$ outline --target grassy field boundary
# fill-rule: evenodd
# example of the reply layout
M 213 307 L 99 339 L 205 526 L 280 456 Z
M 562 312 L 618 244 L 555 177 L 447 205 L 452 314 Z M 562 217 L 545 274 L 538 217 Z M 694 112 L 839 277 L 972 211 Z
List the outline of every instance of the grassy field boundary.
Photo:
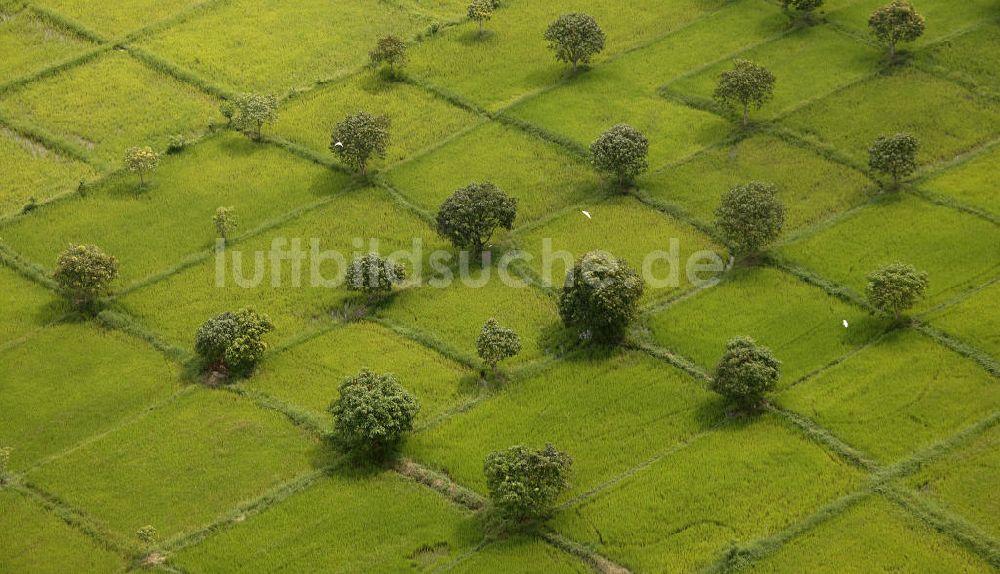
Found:
M 63 29 L 74 33 L 80 37 L 95 43 L 101 44 L 108 43 L 109 39 L 96 32 L 79 22 L 35 3 L 32 2 L 27 4 L 29 10 L 39 17 Z
M 51 278 L 49 272 L 39 265 L 23 257 L 4 244 L 0 242 L 0 263 L 24 278 L 46 289 L 54 292 L 58 290 L 58 286 L 55 281 Z
M 158 351 L 171 360 L 184 365 L 193 358 L 193 354 L 188 350 L 174 345 L 164 340 L 156 333 L 150 330 L 137 320 L 123 312 L 109 309 L 99 312 L 95 319 L 96 323 L 131 336 L 144 342 Z
M 15 90 L 27 85 L 56 75 L 64 71 L 87 64 L 112 49 L 110 44 L 102 44 L 93 47 L 85 52 L 58 62 L 45 68 L 32 72 L 20 77 L 12 79 L 4 84 L 0 84 L 0 95 Z
M 366 320 L 383 327 L 397 335 L 420 345 L 435 352 L 443 357 L 474 371 L 478 371 L 480 367 L 479 361 L 474 357 L 456 349 L 429 333 L 404 326 L 384 317 L 370 316 Z
M 934 462 L 968 442 L 983 434 L 1000 423 L 1000 412 L 994 412 L 993 414 L 926 448 L 903 460 L 883 469 L 880 478 L 881 483 L 909 476 L 918 472 L 924 467 Z
M 790 422 L 801 430 L 805 436 L 813 442 L 825 447 L 829 451 L 835 454 L 848 463 L 870 474 L 881 473 L 882 467 L 875 462 L 866 454 L 849 445 L 829 431 L 801 414 L 772 405 L 768 405 L 767 410 L 776 414 Z
M 295 426 L 301 428 L 320 439 L 325 440 L 329 438 L 330 434 L 326 429 L 321 419 L 314 413 L 293 405 L 264 392 L 249 389 L 244 386 L 230 384 L 220 387 L 221 390 L 235 394 L 252 402 L 259 408 L 276 412 L 282 415 Z
M 168 76 L 184 84 L 195 88 L 211 96 L 224 100 L 232 99 L 236 94 L 229 90 L 213 84 L 195 73 L 160 57 L 142 48 L 130 44 L 124 48 L 133 58 L 153 70 Z
M 450 478 L 406 457 L 401 457 L 394 464 L 392 468 L 395 472 L 435 491 L 445 497 L 453 503 L 470 511 L 477 512 L 486 507 L 486 499 L 476 492 L 457 483 Z
M 541 538 L 550 545 L 570 555 L 577 557 L 599 574 L 627 574 L 631 571 L 584 545 L 576 542 L 552 530 L 546 530 L 541 533 Z
M 963 356 L 975 361 L 994 377 L 1000 378 L 1000 361 L 989 354 L 941 330 L 929 324 L 922 322 L 917 322 L 914 328 L 939 344 Z
M 0 115 L 0 126 L 43 146 L 51 151 L 86 164 L 92 167 L 98 172 L 109 172 L 109 165 L 104 161 L 99 159 L 91 152 L 85 148 L 76 144 L 41 127 L 6 116 Z
M 654 358 L 667 363 L 687 373 L 697 380 L 707 382 L 712 380 L 711 375 L 699 365 L 686 357 L 675 352 L 646 341 L 631 341 L 625 343 L 625 347 L 643 352 Z
M 231 4 L 233 0 L 205 0 L 201 2 L 184 8 L 168 17 L 127 33 L 116 40 L 116 44 L 121 46 L 137 42 L 197 17 L 218 7 Z

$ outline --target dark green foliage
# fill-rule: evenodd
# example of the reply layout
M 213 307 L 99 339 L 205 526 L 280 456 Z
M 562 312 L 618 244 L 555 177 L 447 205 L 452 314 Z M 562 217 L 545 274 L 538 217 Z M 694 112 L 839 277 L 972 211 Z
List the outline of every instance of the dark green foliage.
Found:
M 458 249 L 470 249 L 477 255 L 481 253 L 497 228 L 512 230 L 517 211 L 517 199 L 508 196 L 494 184 L 489 182 L 471 184 L 454 192 L 440 207 L 436 220 L 438 234 L 447 239 Z
M 512 330 L 501 326 L 495 318 L 490 318 L 484 325 L 476 341 L 478 355 L 484 362 L 496 374 L 498 362 L 517 355 L 521 350 L 521 344 L 519 336 Z
M 397 36 L 390 34 L 379 39 L 374 50 L 369 53 L 371 63 L 376 66 L 383 64 L 387 64 L 390 77 L 395 77 L 397 71 L 397 67 L 402 67 L 407 61 L 406 45 L 404 41 Z
M 644 291 L 643 281 L 625 261 L 614 257 L 606 252 L 594 251 L 581 256 L 567 275 L 565 283 L 559 297 L 559 313 L 566 327 L 580 329 L 582 338 L 604 343 L 617 343 L 624 337 L 627 328 L 636 315 L 638 303 Z
M 367 165 L 369 160 L 373 155 L 384 159 L 390 139 L 390 119 L 386 116 L 375 116 L 362 111 L 348 116 L 335 126 L 332 133 L 330 149 L 349 164 L 360 172 L 362 176 L 367 175 Z
M 605 45 L 605 34 L 594 18 L 586 14 L 576 13 L 569 13 L 560 16 L 549 25 L 544 35 L 545 40 L 549 41 L 549 48 L 555 51 L 556 60 L 571 63 L 574 72 L 578 70 L 579 64 L 586 64 L 590 62 L 592 57 L 603 50 Z
M 384 456 L 399 444 L 405 433 L 412 430 L 414 420 L 420 408 L 418 401 L 400 385 L 396 378 L 390 374 L 378 375 L 364 368 L 356 377 L 346 378 L 339 387 L 339 397 L 331 404 L 329 411 L 335 418 L 335 440 L 347 451 L 360 453 L 373 457 Z
M 233 100 L 233 114 L 231 118 L 232 125 L 253 139 L 260 140 L 263 126 L 276 120 L 278 108 L 278 100 L 274 95 L 266 94 L 244 94 Z M 223 114 L 227 113 L 223 109 Z
M 541 451 L 519 445 L 489 454 L 484 463 L 484 471 L 491 501 L 495 510 L 506 518 L 517 520 L 540 518 L 547 514 L 560 494 L 568 488 L 572 458 L 548 444 Z
M 231 372 L 244 375 L 251 371 L 267 349 L 267 345 L 262 336 L 274 329 L 267 317 L 260 315 L 251 309 L 244 308 L 233 312 L 226 312 L 208 320 L 197 330 L 195 341 L 195 351 L 212 370 L 222 373 Z
M 895 0 L 889 4 L 876 10 L 871 14 L 868 24 L 874 36 L 888 46 L 890 60 L 896 56 L 896 45 L 900 42 L 912 42 L 923 34 L 925 27 L 925 21 L 922 15 L 917 14 L 913 6 L 904 0 Z
M 53 276 L 60 290 L 69 300 L 74 307 L 81 310 L 89 309 L 99 297 L 110 294 L 110 285 L 118 277 L 118 262 L 116 258 L 106 254 L 99 248 L 93 245 L 71 245 L 58 258 Z
M 913 307 L 917 300 L 922 297 L 928 286 L 928 273 L 916 270 L 912 265 L 901 263 L 894 263 L 880 268 L 868 276 L 868 284 L 866 288 L 866 295 L 870 305 L 883 312 L 892 315 L 898 320 L 905 311 Z
M 385 258 L 380 257 L 376 252 L 355 258 L 346 270 L 346 283 L 348 290 L 361 292 L 369 296 L 373 300 L 386 295 L 392 291 L 393 286 L 403 282 L 406 277 L 405 268 L 400 264 L 396 264 Z
M 737 256 L 743 256 L 755 254 L 775 240 L 780 235 L 784 222 L 785 209 L 783 205 L 777 197 L 775 187 L 770 184 L 753 181 L 743 185 L 734 186 L 723 196 L 719 207 L 715 210 L 716 224 L 732 253 Z
M 917 167 L 916 157 L 919 149 L 919 141 L 913 136 L 907 133 L 898 133 L 891 136 L 879 136 L 873 143 L 869 149 L 869 167 L 874 170 L 891 176 L 894 189 L 898 187 L 900 179 L 913 173 Z
M 780 375 L 781 362 L 776 359 L 768 348 L 757 345 L 754 340 L 748 337 L 736 337 L 727 343 L 726 350 L 716 367 L 713 380 L 709 383 L 710 389 L 736 402 L 742 409 L 749 410 L 757 409 L 763 404 L 765 394 L 773 389 Z
M 720 76 L 719 82 L 713 94 L 714 99 L 722 105 L 734 105 L 742 108 L 742 123 L 745 128 L 749 121 L 749 110 L 752 105 L 756 109 L 760 109 L 764 104 L 773 98 L 773 93 L 775 78 L 772 73 L 763 67 L 744 59 L 736 59 L 732 70 L 723 72 Z
M 618 124 L 602 134 L 590 146 L 592 164 L 600 171 L 614 175 L 623 189 L 648 168 L 647 160 L 649 143 L 646 137 L 636 129 L 626 124 Z
M 782 4 L 784 9 L 789 12 L 794 11 L 799 13 L 806 19 L 808 19 L 814 11 L 823 5 L 824 0 L 782 0 Z

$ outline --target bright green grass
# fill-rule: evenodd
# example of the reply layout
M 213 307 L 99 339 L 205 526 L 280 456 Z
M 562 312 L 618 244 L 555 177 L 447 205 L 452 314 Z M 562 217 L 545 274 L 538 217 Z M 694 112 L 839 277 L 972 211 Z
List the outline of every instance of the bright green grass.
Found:
M 393 186 L 421 207 L 434 213 L 454 191 L 473 182 L 492 181 L 508 194 L 518 199 L 518 215 L 515 225 L 520 225 L 538 218 L 558 208 L 573 204 L 596 194 L 602 184 L 590 166 L 554 144 L 540 141 L 512 127 L 490 122 L 454 140 L 416 161 L 405 164 L 391 171 L 388 177 Z
M 95 173 L 90 166 L 74 160 L 63 157 L 39 144 L 7 130 L 0 129 L 0 216 L 18 212 L 27 204 L 32 197 L 40 201 L 76 188 L 80 181 L 94 177 Z
M 164 539 L 201 527 L 231 511 L 235 506 L 285 482 L 331 462 L 330 448 L 291 424 L 279 413 L 258 408 L 250 401 L 225 391 L 197 390 L 28 474 L 29 481 L 48 490 L 120 534 L 131 538 L 139 527 L 152 524 Z
M 335 279 L 344 272 L 341 263 L 334 259 L 318 259 L 311 256 L 311 241 L 316 238 L 319 251 L 341 253 L 347 265 L 356 253 L 366 253 L 371 248 L 368 239 L 378 240 L 378 249 L 384 256 L 400 249 L 410 249 L 414 240 L 422 240 L 426 252 L 442 247 L 424 222 L 397 205 L 380 189 L 367 188 L 353 191 L 334 198 L 326 205 L 256 237 L 233 244 L 222 256 L 224 263 L 221 287 L 217 283 L 218 254 L 169 277 L 125 296 L 121 301 L 128 310 L 175 344 L 190 348 L 197 328 L 208 318 L 224 311 L 250 306 L 268 315 L 277 328 L 268 338 L 276 342 L 295 338 L 305 329 L 330 324 L 330 311 L 354 297 Z M 293 264 L 287 260 L 279 264 L 278 273 L 273 273 L 270 255 L 272 246 L 285 251 L 293 240 L 298 240 L 307 258 L 302 262 L 299 287 L 294 284 Z M 312 286 L 312 262 L 318 265 L 318 278 L 330 284 L 319 282 Z M 411 275 L 415 275 L 413 263 L 402 261 Z M 259 271 L 260 283 L 253 282 L 255 270 Z M 354 244 L 354 238 L 364 239 L 364 243 Z M 255 265 L 259 252 L 261 265 Z
M 465 17 L 467 13 L 468 3 L 466 0 L 396 0 L 394 3 L 416 13 L 425 15 L 436 18 L 442 22 L 448 22 L 460 20 Z
M 861 479 L 856 471 L 801 435 L 773 415 L 764 415 L 751 420 L 733 423 L 661 460 L 596 497 L 561 513 L 552 525 L 570 537 L 586 543 L 634 571 L 697 571 L 712 563 L 734 543 L 745 543 L 774 533 L 802 519 L 820 507 L 857 487 Z
M 189 147 L 179 154 L 165 156 L 158 169 L 149 176 L 151 182 L 143 189 L 133 174 L 110 177 L 100 186 L 92 186 L 84 198 L 77 197 L 40 210 L 7 226 L 3 232 L 9 244 L 23 255 L 43 265 L 52 266 L 69 243 L 95 244 L 119 258 L 122 284 L 126 285 L 172 267 L 194 253 L 207 250 L 215 244 L 216 232 L 212 218 L 219 206 L 235 207 L 239 227 L 235 235 L 251 231 L 271 220 L 345 190 L 352 184 L 347 176 L 296 157 L 277 147 L 252 143 L 241 135 L 227 133 Z
M 303 491 L 177 555 L 177 563 L 187 571 L 206 572 L 287 571 L 332 573 L 426 571 L 440 566 L 479 540 L 470 516 L 433 491 L 390 472 L 375 474 L 334 474 Z
M 337 396 L 337 389 L 345 377 L 355 376 L 363 367 L 379 373 L 394 373 L 402 386 L 414 394 L 422 404 L 418 420 L 424 421 L 469 398 L 478 385 L 475 377 L 464 367 L 416 343 L 394 334 L 380 326 L 368 323 L 351 323 L 266 359 L 246 386 L 251 389 L 265 392 L 293 405 L 307 410 L 328 423 L 333 423 L 326 409 Z
M 510 383 L 501 393 L 464 414 L 411 438 L 405 449 L 412 457 L 442 469 L 461 483 L 485 493 L 482 462 L 490 452 L 521 444 L 539 448 L 549 441 L 574 459 L 571 494 L 578 494 L 609 480 L 709 428 L 722 417 L 722 406 L 698 381 L 664 363 L 638 352 L 600 352 L 590 356 L 571 357 L 529 379 Z
M 804 28 L 783 38 L 740 53 L 737 57 L 750 60 L 765 67 L 775 75 L 774 98 L 760 110 L 750 112 L 753 118 L 772 118 L 807 101 L 817 99 L 841 86 L 869 75 L 877 68 L 880 55 L 877 50 L 826 27 L 817 26 Z M 670 89 L 695 98 L 711 99 L 720 74 L 732 67 L 732 59 L 728 59 L 694 75 L 683 78 L 669 85 Z
M 67 305 L 53 292 L 17 275 L 12 269 L 0 264 L 0 347 L 22 337 L 35 330 L 57 319 L 69 310 Z
M 897 45 L 898 49 L 902 50 L 919 48 L 929 43 L 938 41 L 967 27 L 996 19 L 995 3 L 990 0 L 965 0 L 958 2 L 951 0 L 922 0 L 914 5 L 918 13 L 925 17 L 926 23 L 925 34 L 914 43 Z M 840 10 L 830 10 L 829 19 L 833 22 L 849 27 L 866 34 L 870 33 L 868 26 L 868 17 L 876 9 L 889 3 L 883 0 L 859 0 Z
M 95 60 L 11 92 L 0 97 L 0 112 L 37 125 L 92 151 L 99 158 L 117 165 L 128 147 L 148 145 L 157 150 L 165 149 L 169 135 L 176 134 L 190 136 L 197 135 L 210 123 L 219 118 L 214 99 L 181 82 L 148 68 L 121 51 L 112 51 Z
M 368 62 L 368 51 L 373 48 L 378 37 L 387 33 L 409 38 L 429 24 L 426 19 L 388 3 L 371 0 L 332 3 L 324 0 L 301 0 L 291 6 L 282 0 L 235 0 L 213 10 L 201 13 L 142 42 L 144 47 L 169 60 L 237 91 L 261 91 L 281 94 L 296 88 L 304 88 L 355 70 Z
M 81 54 L 88 48 L 89 43 L 72 33 L 49 25 L 26 10 L 11 14 L 0 13 L 0 53 L 4 54 L 4 58 L 0 61 L 0 85 L 20 77 Z
M 1000 120 L 1000 107 L 953 83 L 910 68 L 903 68 L 894 73 L 855 85 L 800 109 L 782 121 L 788 126 L 825 145 L 831 146 L 860 164 L 866 165 L 869 145 L 877 136 L 905 131 L 914 135 L 922 142 L 917 161 L 927 164 L 948 160 L 996 135 L 994 127 Z
M 813 379 L 796 386 L 781 395 L 780 403 L 807 416 L 851 445 L 885 462 L 892 462 L 941 440 L 976 422 L 994 411 L 1000 403 L 1000 385 L 976 363 L 960 356 L 912 330 L 893 334 Z
M 410 74 L 419 79 L 444 88 L 491 110 L 499 109 L 526 95 L 559 82 L 568 75 L 568 67 L 555 60 L 543 37 L 548 24 L 561 14 L 573 11 L 588 13 L 595 18 L 607 34 L 605 51 L 594 59 L 598 67 L 611 56 L 648 43 L 669 32 L 677 30 L 724 5 L 722 1 L 679 0 L 668 3 L 651 0 L 641 0 L 626 4 L 605 2 L 601 0 L 555 0 L 544 2 L 525 0 L 509 0 L 499 9 L 487 25 L 487 33 L 480 37 L 476 23 L 469 22 L 448 30 L 434 38 L 415 46 L 411 52 Z
M 917 310 L 926 310 L 930 305 L 944 301 L 997 276 L 1000 271 L 1000 229 L 995 225 L 973 216 L 949 208 L 928 203 L 906 194 L 887 196 L 884 200 L 858 211 L 832 226 L 802 240 L 780 248 L 784 256 L 826 278 L 847 286 L 863 295 L 867 281 L 866 276 L 880 266 L 899 261 L 911 264 L 929 274 L 927 297 L 915 306 Z
M 21 493 L 4 489 L 0 494 L 0 542 L 0 571 L 23 574 L 62 574 L 68 572 L 114 572 L 123 570 L 127 564 L 123 558 L 100 546 L 85 534 L 67 524 Z
M 860 310 L 826 294 L 790 275 L 771 268 L 739 269 L 729 274 L 721 284 L 677 303 L 649 318 L 648 323 L 657 344 L 688 357 L 706 369 L 712 369 L 723 354 L 727 341 L 737 336 L 747 335 L 771 349 L 783 365 L 779 386 L 787 386 L 802 376 L 840 357 L 868 341 L 884 326 Z M 846 330 L 842 325 L 842 320 L 848 320 L 850 326 Z
M 722 196 L 733 186 L 754 180 L 774 183 L 786 208 L 785 230 L 789 231 L 812 224 L 838 213 L 863 200 L 871 183 L 862 173 L 825 159 L 814 153 L 767 135 L 762 135 L 739 141 L 734 145 L 709 150 L 687 162 L 650 174 L 640 180 L 641 191 L 656 201 L 678 207 L 700 221 L 711 224 L 715 220 L 714 212 Z
M 905 480 L 905 484 L 915 489 L 916 495 L 941 504 L 975 524 L 995 539 L 1000 536 L 1000 523 L 996 520 L 1000 513 L 1000 497 L 996 496 L 996 481 L 1000 468 L 1000 426 L 993 426 L 990 430 Z
M 632 198 L 619 196 L 584 207 L 593 217 L 589 219 L 576 209 L 566 212 L 552 221 L 518 236 L 517 245 L 532 257 L 528 264 L 546 284 L 562 288 L 566 275 L 576 258 L 589 251 L 604 250 L 624 259 L 646 280 L 645 300 L 666 295 L 692 286 L 686 266 L 696 253 L 701 253 L 705 259 L 697 259 L 698 264 L 715 261 L 722 263 L 727 259 L 727 252 L 695 229 L 644 205 Z M 668 253 L 675 239 L 679 255 L 676 265 L 656 253 Z M 544 264 L 546 251 L 565 253 L 565 258 L 552 257 L 552 265 Z M 712 275 L 711 271 L 691 275 L 698 280 L 709 280 Z M 626 229 L 641 229 L 642 233 L 622 233 Z M 670 275 L 673 269 L 677 277 Z
M 960 202 L 983 209 L 1000 217 L 1000 193 L 997 192 L 996 181 L 997 176 L 996 167 L 1000 161 L 1000 146 L 996 146 L 990 151 L 945 171 L 925 182 L 920 183 L 919 188 L 952 198 Z
M 559 550 L 535 538 L 527 536 L 515 536 L 491 543 L 448 571 L 469 574 L 480 574 L 484 572 L 538 572 L 548 574 L 558 574 L 571 573 L 584 574 L 592 572 L 582 561 Z
M 5 414 L 0 420 L 0 444 L 14 447 L 13 464 L 22 470 L 42 458 L 60 452 L 94 435 L 107 430 L 179 389 L 176 368 L 161 355 L 143 342 L 114 331 L 105 331 L 87 324 L 64 324 L 44 329 L 25 343 L 0 352 L 0 408 Z
M 931 66 L 938 70 L 975 84 L 977 88 L 996 95 L 1000 92 L 1000 81 L 995 68 L 995 56 L 1000 50 L 1000 29 L 994 24 L 986 23 L 980 29 L 941 43 L 933 48 L 921 51 L 916 57 L 920 63 Z
M 1000 298 L 1000 281 L 970 296 L 953 307 L 947 308 L 928 317 L 932 324 L 961 339 L 971 345 L 982 349 L 996 358 L 1000 358 L 1000 306 L 996 305 Z
M 109 38 L 115 38 L 167 19 L 199 3 L 199 0 L 126 0 L 108 3 L 97 3 L 86 0 L 42 0 L 38 3 L 63 16 L 68 17 Z
M 385 160 L 372 158 L 369 168 L 378 168 L 401 161 L 448 139 L 450 135 L 475 124 L 478 120 L 473 114 L 439 99 L 412 85 L 399 82 L 386 82 L 376 75 L 367 73 L 352 77 L 294 99 L 281 112 L 273 130 L 279 136 L 304 145 L 316 151 L 330 156 L 331 133 L 334 126 L 348 115 L 363 110 L 373 114 L 386 114 L 391 120 L 391 137 Z
M 870 497 L 853 506 L 843 513 L 819 525 L 791 541 L 775 554 L 754 565 L 748 570 L 754 572 L 834 572 L 846 574 L 866 574 L 875 572 L 991 572 L 989 565 L 949 538 L 934 530 L 900 508 L 880 497 Z

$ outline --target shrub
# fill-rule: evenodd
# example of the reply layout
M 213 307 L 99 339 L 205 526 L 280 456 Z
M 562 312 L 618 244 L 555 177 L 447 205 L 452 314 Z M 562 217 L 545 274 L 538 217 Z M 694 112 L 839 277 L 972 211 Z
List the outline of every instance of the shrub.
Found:
M 369 53 L 371 63 L 376 66 L 383 64 L 387 64 L 389 68 L 389 75 L 394 78 L 396 74 L 396 67 L 402 67 L 407 62 L 407 48 L 405 42 L 397 36 L 393 35 L 388 35 L 378 39 L 375 49 Z
M 236 108 L 233 102 L 228 100 L 224 100 L 219 106 L 219 111 L 226 119 L 228 125 L 232 126 L 233 124 L 234 117 L 236 113 Z
M 0 484 L 5 484 L 9 479 L 9 463 L 11 454 L 13 450 L 11 447 L 0 447 Z
M 568 488 L 572 459 L 548 443 L 543 450 L 536 450 L 519 445 L 490 453 L 484 461 L 484 472 L 492 506 L 504 517 L 517 520 L 540 518 L 547 514 L 560 494 Z
M 219 238 L 226 242 L 232 233 L 238 226 L 238 221 L 234 207 L 219 207 L 213 216 L 212 221 L 216 229 L 217 234 Z
M 168 140 L 167 153 L 174 154 L 178 153 L 184 149 L 187 145 L 187 140 L 182 134 L 176 134 L 169 136 Z
M 805 19 L 810 19 L 814 11 L 823 5 L 824 0 L 782 0 L 783 9 L 790 13 L 793 11 L 798 12 Z
M 370 253 L 355 258 L 346 270 L 346 282 L 348 290 L 361 292 L 367 295 L 371 302 L 390 293 L 394 285 L 402 283 L 407 277 L 403 265 L 393 263 L 375 253 Z
M 390 139 L 390 119 L 386 116 L 375 116 L 362 111 L 348 116 L 334 127 L 332 134 L 330 149 L 349 164 L 360 172 L 362 176 L 367 175 L 367 164 L 371 156 L 375 155 L 380 158 L 384 158 Z
M 267 345 L 262 336 L 274 329 L 267 317 L 260 315 L 251 309 L 244 308 L 233 312 L 226 312 L 208 320 L 198 329 L 195 339 L 195 351 L 212 370 L 224 374 L 231 372 L 245 375 L 251 371 L 267 349 Z
M 147 546 L 153 546 L 157 542 L 158 534 L 156 528 L 151 525 L 147 525 L 137 529 L 136 534 L 137 538 Z
M 22 207 L 21 212 L 23 214 L 28 214 L 36 210 L 39 206 L 37 198 L 33 196 L 30 196 L 26 204 Z
M 925 27 L 925 19 L 915 11 L 912 5 L 903 0 L 895 0 L 889 4 L 874 11 L 870 16 L 868 23 L 873 35 L 881 42 L 887 45 L 890 59 L 894 59 L 896 55 L 896 45 L 900 42 L 912 42 L 923 34 Z
M 928 274 L 917 270 L 911 265 L 900 263 L 895 263 L 882 267 L 867 276 L 866 296 L 869 302 L 873 307 L 883 312 L 894 316 L 898 320 L 905 311 L 913 307 L 917 300 L 923 296 L 928 286 Z
M 714 99 L 722 105 L 730 105 L 742 107 L 742 126 L 747 127 L 749 120 L 749 112 L 751 105 L 760 110 L 763 104 L 773 99 L 773 90 L 775 79 L 772 73 L 763 67 L 744 59 L 736 59 L 734 63 L 734 69 L 723 72 L 720 76 L 719 82 L 713 94 Z
M 605 252 L 595 251 L 586 254 L 578 259 L 566 277 L 565 284 L 559 296 L 559 313 L 566 327 L 581 329 L 584 337 L 605 343 L 615 343 L 623 338 L 628 326 L 635 317 L 639 300 L 644 290 L 644 285 L 640 277 L 624 260 L 618 259 Z
M 274 95 L 266 94 L 250 94 L 242 94 L 233 101 L 234 113 L 231 121 L 232 125 L 253 139 L 260 140 L 262 136 L 262 129 L 265 124 L 271 123 L 277 119 L 278 101 Z
M 593 166 L 600 171 L 614 175 L 617 179 L 620 186 L 624 188 L 649 167 L 647 159 L 649 144 L 647 138 L 639 131 L 626 124 L 618 124 L 602 134 L 590 146 Z
M 763 404 L 765 395 L 774 388 L 780 375 L 781 362 L 776 359 L 768 348 L 756 344 L 754 340 L 748 337 L 736 337 L 727 343 L 726 349 L 715 370 L 714 377 L 710 384 L 712 390 L 735 402 L 744 410 L 755 410 Z
M 558 61 L 571 63 L 574 73 L 578 70 L 579 64 L 588 64 L 592 57 L 603 50 L 605 43 L 605 34 L 594 18 L 588 15 L 579 13 L 569 13 L 560 16 L 549 25 L 544 35 L 549 44 L 549 48 L 555 51 L 555 56 Z
M 483 35 L 485 31 L 484 26 L 486 21 L 490 20 L 496 7 L 496 2 L 493 0 L 472 0 L 468 7 L 467 13 L 470 20 L 477 22 L 479 26 L 479 36 Z
M 357 376 L 345 379 L 339 387 L 339 396 L 328 409 L 334 417 L 336 439 L 345 450 L 362 453 L 374 457 L 381 457 L 396 447 L 413 426 L 413 421 L 420 408 L 418 401 L 400 385 L 396 378 L 390 374 L 378 375 L 364 368 Z
M 522 350 L 520 339 L 515 331 L 501 326 L 495 318 L 490 318 L 484 325 L 476 341 L 478 355 L 496 376 L 498 362 L 517 355 Z
M 755 254 L 775 240 L 780 235 L 784 222 L 785 209 L 783 205 L 776 195 L 776 190 L 773 185 L 755 181 L 746 184 L 734 186 L 722 198 L 720 205 L 715 211 L 716 225 L 733 254 L 737 256 L 743 256 Z
M 69 300 L 74 307 L 81 310 L 90 308 L 97 298 L 110 294 L 111 283 L 117 278 L 119 270 L 117 258 L 104 253 L 101 249 L 93 245 L 70 245 L 57 259 L 53 277 L 60 290 Z
M 892 177 L 892 189 L 898 188 L 900 179 L 913 173 L 917 167 L 916 157 L 919 149 L 919 141 L 913 136 L 907 133 L 898 133 L 891 136 L 880 136 L 876 138 L 869 149 L 869 167 L 875 171 L 883 173 Z
M 130 171 L 139 175 L 141 185 L 145 185 L 145 173 L 156 168 L 159 162 L 159 155 L 148 146 L 143 147 L 132 147 L 127 150 L 124 157 L 124 166 Z
M 456 191 L 443 203 L 438 212 L 436 222 L 438 235 L 448 239 L 456 248 L 463 249 L 471 248 L 476 256 L 481 253 L 497 228 L 512 229 L 517 210 L 517 199 L 510 197 L 491 182 L 471 184 Z

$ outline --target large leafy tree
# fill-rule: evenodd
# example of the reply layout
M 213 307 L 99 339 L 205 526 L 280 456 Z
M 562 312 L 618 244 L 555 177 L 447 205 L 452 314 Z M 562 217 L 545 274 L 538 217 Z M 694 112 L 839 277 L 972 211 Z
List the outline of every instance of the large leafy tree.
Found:
M 456 191 L 443 203 L 438 212 L 436 220 L 438 233 L 460 249 L 470 249 L 477 255 L 481 254 L 485 246 L 498 228 L 510 230 L 513 226 L 517 211 L 517 199 L 510 197 L 494 184 L 489 182 L 471 184 Z
M 748 337 L 736 337 L 728 342 L 724 353 L 716 367 L 710 386 L 712 390 L 736 402 L 741 409 L 752 410 L 759 408 L 764 402 L 765 394 L 774 388 L 780 375 L 781 364 L 768 348 L 757 345 L 755 341 Z
M 490 453 L 484 461 L 484 471 L 491 502 L 496 511 L 506 518 L 516 520 L 526 520 L 544 517 L 551 509 L 558 496 L 569 487 L 572 459 L 548 443 L 543 449 L 537 450 L 521 445 Z
M 773 98 L 773 92 L 775 81 L 774 75 L 764 67 L 744 59 L 736 59 L 734 63 L 733 69 L 723 72 L 720 76 L 718 84 L 713 94 L 714 99 L 722 105 L 733 105 L 742 109 L 742 124 L 745 128 L 749 122 L 749 112 L 752 105 L 757 110 Z
M 903 312 L 913 307 L 918 299 L 922 298 L 928 286 L 928 274 L 918 270 L 911 265 L 897 262 L 877 269 L 867 277 L 866 295 L 870 304 L 877 309 L 885 313 L 890 314 L 897 320 L 901 317 Z
M 521 350 L 521 342 L 517 333 L 511 329 L 501 326 L 495 318 L 490 318 L 484 325 L 476 341 L 478 355 L 493 372 L 495 377 L 497 370 L 497 364 L 501 361 L 517 355 Z
M 616 343 L 624 337 L 627 328 L 636 315 L 638 302 L 644 291 L 643 281 L 626 262 L 602 251 L 592 251 L 578 259 L 568 274 L 559 298 L 559 310 L 561 318 L 567 327 L 579 329 L 584 337 L 603 343 Z
M 723 196 L 719 207 L 715 210 L 716 224 L 733 254 L 741 257 L 755 254 L 775 240 L 780 234 L 784 224 L 785 210 L 783 205 L 776 195 L 776 188 L 771 184 L 754 181 L 745 184 L 734 186 Z
M 110 294 L 110 286 L 118 276 L 119 270 L 117 258 L 103 252 L 100 248 L 94 245 L 70 245 L 57 259 L 53 277 L 60 290 L 69 300 L 74 307 L 80 310 L 89 309 L 99 297 Z
M 418 400 L 402 387 L 393 374 L 378 374 L 363 368 L 358 375 L 344 380 L 339 388 L 339 396 L 330 406 L 329 411 L 334 417 L 335 439 L 345 450 L 377 458 L 385 456 L 400 443 L 406 433 L 412 430 L 414 420 L 420 408 Z
M 332 134 L 330 149 L 349 164 L 360 172 L 362 176 L 367 175 L 367 166 L 372 155 L 384 159 L 390 139 L 390 119 L 385 115 L 377 116 L 362 111 L 348 116 L 334 127 Z
M 544 36 L 558 61 L 570 63 L 574 72 L 578 70 L 579 65 L 589 63 L 592 57 L 603 50 L 605 45 L 605 34 L 594 18 L 586 14 L 578 13 L 568 13 L 560 16 L 548 26 Z
M 877 9 L 871 14 L 868 22 L 870 30 L 877 39 L 888 47 L 890 60 L 896 57 L 897 44 L 901 42 L 912 42 L 923 34 L 925 27 L 925 18 L 918 14 L 910 3 L 903 0 L 895 0 L 889 4 Z
M 907 133 L 898 133 L 890 136 L 881 136 L 876 138 L 869 149 L 869 167 L 878 172 L 888 175 L 892 178 L 892 189 L 898 188 L 900 179 L 909 176 L 917 169 L 917 155 L 920 145 L 916 137 Z
M 615 177 L 622 188 L 627 187 L 634 179 L 648 168 L 647 160 L 649 143 L 646 137 L 636 129 L 626 124 L 618 124 L 599 136 L 590 146 L 593 165 L 600 171 L 611 174 Z
M 262 337 L 267 333 L 273 331 L 274 327 L 268 318 L 249 308 L 243 308 L 233 312 L 226 312 L 209 319 L 198 330 L 195 337 L 195 351 L 203 361 L 212 371 L 224 374 L 233 373 L 244 375 L 251 372 L 268 347 Z

